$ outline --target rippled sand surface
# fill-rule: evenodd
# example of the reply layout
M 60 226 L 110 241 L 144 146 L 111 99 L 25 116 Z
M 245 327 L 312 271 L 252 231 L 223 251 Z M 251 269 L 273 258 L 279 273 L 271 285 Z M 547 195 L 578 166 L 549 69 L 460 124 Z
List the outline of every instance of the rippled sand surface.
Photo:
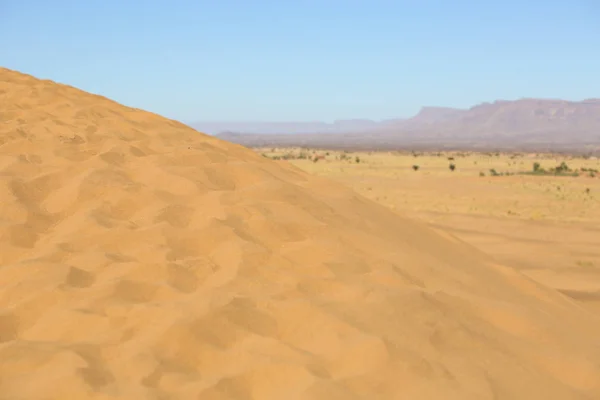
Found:
M 402 216 L 326 179 L 311 176 L 288 164 L 271 161 L 251 151 L 201 134 L 179 123 L 68 87 L 0 68 L 0 399 L 324 399 L 600 399 L 600 319 L 567 297 L 520 274 L 509 265 L 501 265 L 457 239 Z

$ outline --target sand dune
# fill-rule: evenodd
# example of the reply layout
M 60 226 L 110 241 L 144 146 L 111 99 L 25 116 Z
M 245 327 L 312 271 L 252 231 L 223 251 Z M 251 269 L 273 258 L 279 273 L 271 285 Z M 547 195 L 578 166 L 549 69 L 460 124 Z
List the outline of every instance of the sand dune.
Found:
M 271 161 L 244 148 L 199 133 L 179 123 L 64 86 L 0 68 L 0 395 L 0 399 L 529 399 L 600 399 L 600 319 L 561 293 L 541 285 L 454 238 L 391 211 L 336 183 L 309 175 L 292 166 Z

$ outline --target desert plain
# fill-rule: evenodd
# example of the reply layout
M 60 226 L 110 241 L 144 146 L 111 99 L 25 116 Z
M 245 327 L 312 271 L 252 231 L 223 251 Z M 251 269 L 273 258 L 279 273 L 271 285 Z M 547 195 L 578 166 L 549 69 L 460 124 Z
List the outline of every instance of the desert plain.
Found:
M 445 157 L 352 154 L 349 159 L 282 161 L 201 133 L 181 123 L 67 86 L 7 69 L 0 71 L 0 400 L 117 399 L 290 400 L 405 399 L 600 399 L 600 317 L 594 304 L 597 287 L 598 185 L 597 178 L 479 176 L 479 171 L 510 169 L 505 156 L 488 159 L 478 155 L 455 158 L 456 170 L 450 171 Z M 571 168 L 584 166 L 583 160 L 567 160 Z M 594 169 L 596 159 L 585 163 Z
M 361 194 L 402 214 L 423 221 L 433 228 L 449 233 L 542 283 L 554 288 L 592 310 L 600 311 L 600 158 L 583 154 L 537 153 L 482 151 L 337 151 L 326 149 L 296 148 L 257 148 L 256 151 L 269 158 L 288 162 L 312 174 L 323 176 L 344 184 Z M 556 174 L 555 169 L 563 164 L 569 169 Z

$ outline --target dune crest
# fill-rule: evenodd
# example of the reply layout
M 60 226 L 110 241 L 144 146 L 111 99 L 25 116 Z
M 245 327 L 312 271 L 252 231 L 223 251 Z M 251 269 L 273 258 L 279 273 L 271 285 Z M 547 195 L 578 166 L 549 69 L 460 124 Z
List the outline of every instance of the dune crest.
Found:
M 565 297 L 530 280 L 460 242 L 365 199 L 346 188 L 261 157 L 249 150 L 200 133 L 182 124 L 65 86 L 0 68 L 0 399 L 505 399 L 600 399 L 600 320 Z

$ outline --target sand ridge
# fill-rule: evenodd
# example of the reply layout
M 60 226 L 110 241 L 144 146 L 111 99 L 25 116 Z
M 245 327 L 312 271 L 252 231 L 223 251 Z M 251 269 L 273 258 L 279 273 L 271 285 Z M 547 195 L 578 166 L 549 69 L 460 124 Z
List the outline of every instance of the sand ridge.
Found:
M 600 319 L 572 300 L 537 283 L 458 240 L 444 235 L 375 203 L 338 184 L 271 161 L 251 151 L 197 132 L 182 124 L 68 87 L 0 68 L 0 333 L 0 399 L 399 399 L 591 399 L 600 397 Z
M 438 151 L 430 152 L 405 151 L 351 152 L 267 147 L 253 149 L 258 153 L 282 163 L 288 162 L 310 173 L 342 183 L 368 198 L 410 217 L 422 221 L 442 234 L 450 233 L 539 282 L 557 290 L 594 312 L 600 311 L 600 217 L 599 175 L 600 159 L 586 154 L 550 153 Z M 551 169 L 564 164 L 570 170 L 560 174 L 553 173 Z M 531 173 L 536 165 L 543 169 L 542 173 Z M 450 161 L 458 167 L 454 172 L 449 169 Z

